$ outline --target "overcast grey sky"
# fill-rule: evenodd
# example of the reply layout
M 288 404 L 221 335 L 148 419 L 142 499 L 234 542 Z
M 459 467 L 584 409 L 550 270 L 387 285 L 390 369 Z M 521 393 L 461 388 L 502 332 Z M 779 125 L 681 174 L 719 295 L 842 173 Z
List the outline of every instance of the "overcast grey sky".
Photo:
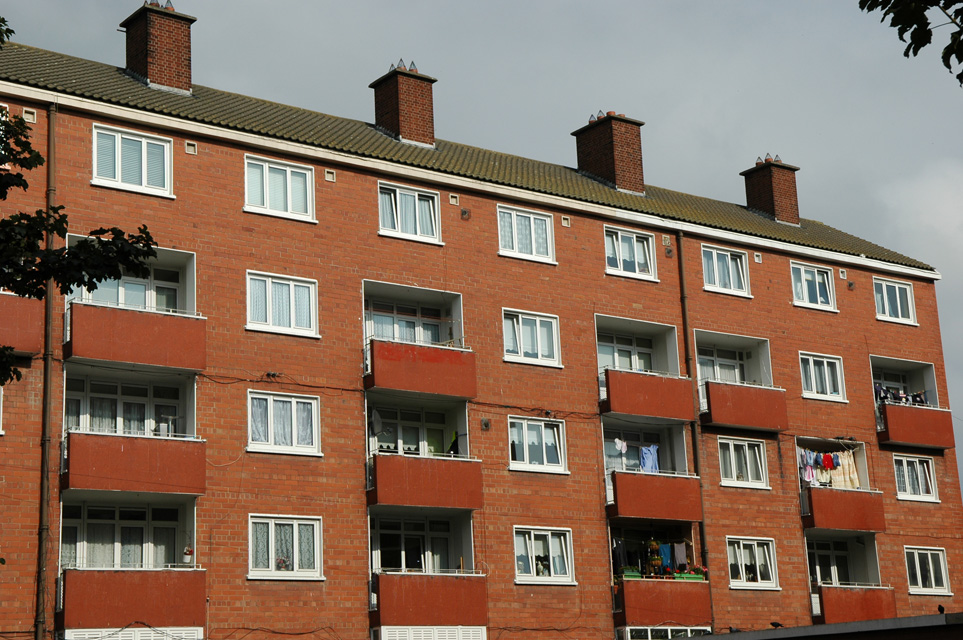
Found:
M 963 441 L 963 218 L 963 90 L 939 62 L 939 51 L 949 35 L 948 27 L 937 30 L 934 44 L 915 59 L 905 59 L 895 30 L 879 22 L 879 15 L 859 12 L 857 0 L 762 0 L 608 1 L 351 2 L 319 0 L 173 0 L 176 10 L 199 18 L 193 27 L 193 74 L 196 83 L 360 120 L 373 121 L 373 96 L 367 85 L 401 58 L 439 80 L 434 88 L 437 137 L 571 166 L 576 164 L 574 139 L 569 135 L 597 111 L 615 110 L 647 123 L 642 131 L 646 183 L 744 205 L 744 182 L 738 173 L 769 152 L 796 166 L 800 213 L 930 263 L 945 276 L 938 289 L 951 404 L 957 407 L 957 442 Z M 138 0 L 3 0 L 0 11 L 16 31 L 15 41 L 112 64 L 124 65 L 124 38 L 116 26 L 142 3 Z

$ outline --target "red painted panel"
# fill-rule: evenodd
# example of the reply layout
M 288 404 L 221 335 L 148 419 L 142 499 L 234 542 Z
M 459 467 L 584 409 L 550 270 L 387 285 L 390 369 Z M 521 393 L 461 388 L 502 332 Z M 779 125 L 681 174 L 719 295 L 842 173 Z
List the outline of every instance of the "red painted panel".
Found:
M 869 620 L 895 618 L 897 614 L 895 592 L 892 588 L 863 588 L 820 586 L 821 608 L 825 624 Z
M 62 479 L 62 489 L 86 489 L 203 495 L 206 487 L 206 442 L 198 440 L 155 438 L 70 432 L 68 436 L 66 471 Z
M 712 614 L 708 581 L 698 581 L 661 579 L 657 580 L 625 580 L 615 586 L 620 591 L 624 611 L 615 613 L 615 626 L 641 626 L 662 624 L 669 620 L 680 626 L 696 626 L 705 625 L 712 620 Z
M 699 478 L 660 475 L 640 473 L 616 472 L 613 477 L 614 502 L 609 511 L 610 517 L 627 517 L 696 522 L 702 520 L 702 508 Z
M 19 354 L 36 354 L 41 352 L 43 348 L 43 329 L 44 305 L 43 301 L 6 294 L 0 294 L 0 345 L 13 347 L 14 351 Z
M 883 409 L 885 431 L 878 432 L 879 442 L 944 449 L 953 448 L 955 444 L 951 411 L 944 409 L 916 405 L 884 404 Z
M 199 371 L 206 368 L 206 320 L 201 318 L 74 303 L 70 311 L 70 341 L 64 346 L 65 356 L 97 360 L 143 364 Z
M 816 528 L 881 532 L 886 530 L 882 493 L 876 492 L 823 488 L 807 488 L 811 514 L 804 517 L 804 527 L 809 528 Z
M 788 417 L 785 391 L 781 389 L 745 385 L 710 382 L 706 383 L 708 411 L 702 417 L 703 424 L 773 431 L 782 431 L 788 428 Z
M 469 509 L 481 509 L 483 504 L 481 463 L 476 460 L 456 460 L 437 457 L 419 457 L 399 455 L 376 455 L 374 459 L 374 488 L 368 492 L 368 504 L 439 507 Z
M 66 570 L 63 579 L 63 623 L 65 629 L 106 628 L 120 628 L 135 620 L 156 627 L 205 627 L 206 572 L 202 570 Z
M 476 368 L 474 351 L 414 344 L 371 340 L 371 373 L 365 376 L 364 384 L 366 389 L 376 388 L 401 390 L 456 397 L 469 399 L 476 396 Z
M 692 382 L 689 378 L 668 377 L 635 372 L 607 369 L 605 373 L 606 381 L 607 399 L 602 402 L 602 412 L 649 416 L 687 421 L 693 420 L 695 415 Z
M 373 616 L 372 626 L 485 626 L 488 622 L 486 577 L 477 575 L 382 574 L 378 576 L 378 612 Z

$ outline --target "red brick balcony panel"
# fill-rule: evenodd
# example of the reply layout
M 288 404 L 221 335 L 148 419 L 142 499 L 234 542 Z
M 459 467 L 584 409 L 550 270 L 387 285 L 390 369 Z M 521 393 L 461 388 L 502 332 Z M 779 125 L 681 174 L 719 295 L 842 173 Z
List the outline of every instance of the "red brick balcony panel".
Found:
M 62 477 L 62 489 L 76 489 L 204 495 L 206 488 L 206 443 L 200 440 L 126 436 L 71 432 L 68 436 L 66 470 Z
M 893 618 L 897 616 L 895 592 L 892 588 L 879 588 L 869 587 L 863 588 L 827 586 L 819 586 L 822 615 L 826 624 Z
M 700 485 L 699 478 L 691 477 L 625 472 L 615 472 L 613 476 L 614 503 L 608 509 L 609 517 L 624 517 L 695 522 L 701 521 L 703 516 Z
M 388 389 L 423 393 L 469 399 L 476 396 L 476 373 L 475 354 L 471 350 L 406 343 L 371 340 L 370 345 L 370 372 L 364 378 L 365 389 Z
M 621 594 L 622 611 L 615 614 L 615 626 L 638 626 L 659 625 L 670 619 L 679 626 L 700 626 L 713 618 L 709 592 L 709 583 L 705 581 L 658 579 L 660 580 L 625 580 L 615 586 Z
M 692 381 L 687 378 L 668 377 L 635 372 L 606 369 L 605 374 L 607 398 L 601 404 L 601 412 L 657 417 L 685 421 L 693 421 L 695 414 L 694 410 Z
M 44 301 L 0 293 L 0 345 L 12 347 L 16 354 L 31 355 L 40 353 L 43 349 Z
M 804 516 L 804 527 L 809 528 L 833 529 L 842 530 L 881 532 L 886 530 L 883 500 L 883 494 L 876 491 L 864 491 L 824 488 L 806 488 L 811 514 Z
M 386 574 L 377 575 L 377 611 L 372 612 L 370 623 L 372 627 L 381 626 L 486 626 L 488 621 L 486 577 L 481 575 L 425 574 Z
M 396 455 L 375 455 L 372 460 L 374 467 L 373 487 L 368 493 L 368 505 L 416 506 L 467 509 L 480 509 L 483 505 L 481 462 L 475 460 L 453 459 L 441 457 L 428 457 Z
M 120 628 L 135 620 L 154 627 L 205 627 L 206 572 L 202 570 L 65 570 L 63 577 L 63 629 Z
M 955 448 L 952 418 L 952 414 L 949 410 L 933 407 L 908 404 L 883 404 L 882 408 L 885 430 L 878 432 L 878 441 L 886 443 L 942 449 Z
M 103 361 L 123 362 L 199 371 L 206 368 L 206 320 L 202 318 L 111 307 L 74 303 L 70 307 L 70 339 L 64 347 L 66 357 Z
M 706 385 L 706 392 L 708 409 L 701 419 L 703 424 L 771 431 L 782 431 L 788 428 L 788 417 L 785 390 L 776 388 L 735 384 L 730 384 L 708 381 Z

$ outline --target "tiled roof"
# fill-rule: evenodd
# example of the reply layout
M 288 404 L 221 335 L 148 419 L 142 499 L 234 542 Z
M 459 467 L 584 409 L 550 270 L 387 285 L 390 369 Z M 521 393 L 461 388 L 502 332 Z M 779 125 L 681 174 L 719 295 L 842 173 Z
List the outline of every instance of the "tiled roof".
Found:
M 763 238 L 869 258 L 932 271 L 931 266 L 813 220 L 802 219 L 799 226 L 782 224 L 739 205 L 646 185 L 646 196 L 623 193 L 565 166 L 538 161 L 438 139 L 434 149 L 398 142 L 380 131 L 371 124 L 196 85 L 190 96 L 150 88 L 125 73 L 121 68 L 9 42 L 0 51 L 0 80 L 31 86 L 131 108 L 313 146 L 572 199 L 742 233 Z

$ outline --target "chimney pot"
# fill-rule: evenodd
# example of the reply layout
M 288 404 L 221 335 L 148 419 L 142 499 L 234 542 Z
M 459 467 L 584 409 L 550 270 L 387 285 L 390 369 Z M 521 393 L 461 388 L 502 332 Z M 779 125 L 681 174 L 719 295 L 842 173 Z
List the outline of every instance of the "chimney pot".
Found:
M 643 171 L 640 128 L 645 123 L 630 119 L 611 111 L 606 115 L 599 111 L 597 118 L 571 134 L 576 137 L 578 169 L 615 185 L 616 189 L 643 194 L 645 190 Z
M 778 221 L 793 224 L 799 224 L 799 213 L 795 174 L 799 168 L 782 162 L 777 155 L 775 162 L 768 153 L 764 163 L 757 158 L 755 166 L 740 173 L 745 179 L 746 195 L 748 208 L 766 213 Z
M 404 61 L 400 59 L 398 65 L 391 68 L 388 73 L 368 85 L 375 91 L 375 121 L 376 125 L 401 140 L 429 145 L 435 145 L 432 86 L 436 79 L 418 72 L 413 61 L 410 68 L 404 67 Z
M 176 12 L 170 2 L 162 8 L 159 0 L 154 0 L 143 5 L 120 24 L 126 35 L 126 70 L 150 84 L 190 92 L 192 85 L 191 54 L 191 41 L 190 28 L 197 18 Z

